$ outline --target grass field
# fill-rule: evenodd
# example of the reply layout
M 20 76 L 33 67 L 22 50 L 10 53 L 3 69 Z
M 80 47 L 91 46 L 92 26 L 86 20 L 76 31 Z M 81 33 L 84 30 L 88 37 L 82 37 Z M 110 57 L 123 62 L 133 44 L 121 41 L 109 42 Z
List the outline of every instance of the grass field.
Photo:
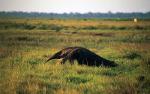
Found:
M 128 20 L 111 20 L 89 19 L 0 19 L 0 93 L 3 94 L 149 94 L 150 92 L 150 26 L 150 20 L 141 20 L 136 23 L 132 21 Z M 96 67 L 82 66 L 77 64 L 71 65 L 67 62 L 66 64 L 62 65 L 59 64 L 60 60 L 53 60 L 47 63 L 44 63 L 48 55 L 51 55 L 65 47 L 69 46 L 79 46 L 87 48 L 99 55 L 105 58 L 116 62 L 119 66 L 111 68 L 101 67 Z

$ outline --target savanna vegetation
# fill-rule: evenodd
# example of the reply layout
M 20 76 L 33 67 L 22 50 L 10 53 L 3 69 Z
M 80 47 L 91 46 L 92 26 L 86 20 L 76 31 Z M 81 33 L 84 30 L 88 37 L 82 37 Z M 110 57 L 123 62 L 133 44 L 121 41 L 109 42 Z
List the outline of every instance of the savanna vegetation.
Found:
M 136 24 L 131 20 L 118 20 L 84 19 L 0 19 L 0 93 L 3 94 L 149 94 L 150 92 L 150 26 L 150 20 L 139 20 Z M 119 66 L 111 68 L 103 67 L 93 67 L 82 65 L 78 65 L 77 62 L 73 65 L 70 65 L 69 62 L 63 65 L 58 64 L 60 60 L 53 60 L 47 63 L 45 63 L 47 56 L 51 55 L 63 48 L 70 46 L 79 46 L 87 48 L 101 56 L 105 58 L 116 62 Z

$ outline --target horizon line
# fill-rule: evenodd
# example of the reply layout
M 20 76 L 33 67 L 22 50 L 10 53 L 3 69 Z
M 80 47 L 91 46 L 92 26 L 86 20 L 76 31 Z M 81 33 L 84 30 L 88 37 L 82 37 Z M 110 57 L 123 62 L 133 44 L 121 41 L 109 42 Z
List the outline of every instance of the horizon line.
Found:
M 50 14 L 48 13 L 61 14 L 69 14 L 73 13 L 73 14 L 77 13 L 81 14 L 94 13 L 113 13 L 111 14 L 120 13 L 149 13 L 150 11 L 144 12 L 135 11 L 131 12 L 125 12 L 121 11 L 123 12 L 119 11 L 115 12 L 110 11 L 104 12 L 91 12 L 93 11 L 85 12 L 60 12 L 62 13 L 58 12 L 49 12 L 35 11 L 21 11 L 15 10 L 7 11 L 3 10 L 5 11 L 1 10 L 0 11 L 1 12 L 17 12 L 30 13 L 45 13 Z

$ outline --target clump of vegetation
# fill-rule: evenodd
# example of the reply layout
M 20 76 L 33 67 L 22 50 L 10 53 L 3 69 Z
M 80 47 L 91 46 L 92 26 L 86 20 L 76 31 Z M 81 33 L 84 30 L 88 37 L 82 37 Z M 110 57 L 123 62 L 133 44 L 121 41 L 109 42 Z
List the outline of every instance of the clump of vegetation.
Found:
M 5 30 L 10 29 L 24 29 L 31 30 L 36 28 L 36 26 L 34 25 L 29 24 L 25 23 L 21 23 L 9 22 L 0 22 L 0 29 L 7 29 Z
M 131 59 L 136 59 L 141 58 L 141 56 L 138 52 L 134 51 L 128 51 L 124 53 L 126 54 L 122 57 L 126 58 Z
M 82 29 L 89 30 L 94 30 L 98 29 L 98 27 L 92 26 L 85 26 L 87 27 L 83 27 Z
M 63 30 L 63 27 L 58 25 L 52 24 L 46 25 L 48 24 L 39 24 L 38 26 L 37 24 L 37 29 L 44 30 L 55 30 L 57 32 L 61 30 L 62 28 Z
M 82 84 L 83 82 L 83 84 L 88 82 L 90 80 L 86 78 L 83 76 L 75 75 L 73 76 L 71 75 L 66 77 L 66 81 L 74 84 Z

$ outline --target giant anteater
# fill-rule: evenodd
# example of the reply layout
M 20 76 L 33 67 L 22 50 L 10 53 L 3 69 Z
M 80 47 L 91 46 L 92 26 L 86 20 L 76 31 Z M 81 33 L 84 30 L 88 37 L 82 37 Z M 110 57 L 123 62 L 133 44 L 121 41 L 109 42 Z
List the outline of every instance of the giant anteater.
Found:
M 74 60 L 77 60 L 78 64 L 79 64 L 83 65 L 82 64 L 90 66 L 99 66 L 103 65 L 101 66 L 114 67 L 118 65 L 112 61 L 108 60 L 105 59 L 101 57 L 89 50 L 85 48 L 81 47 L 67 47 L 69 48 L 65 48 L 56 53 L 47 60 L 48 63 L 49 60 L 56 59 L 60 59 L 62 58 L 61 64 L 64 64 L 68 59 L 72 65 L 74 62 Z

